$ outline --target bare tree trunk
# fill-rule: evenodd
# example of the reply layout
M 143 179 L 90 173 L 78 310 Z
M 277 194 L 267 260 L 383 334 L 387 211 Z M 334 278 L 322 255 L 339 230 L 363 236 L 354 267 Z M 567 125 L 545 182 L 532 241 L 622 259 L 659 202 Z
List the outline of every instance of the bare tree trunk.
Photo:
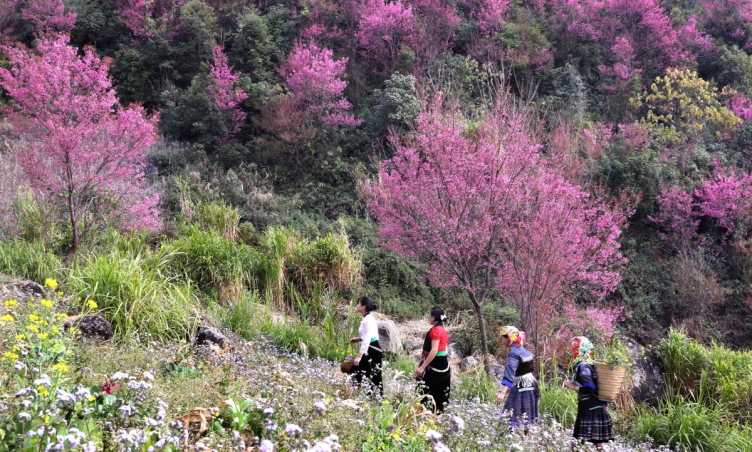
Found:
M 481 337 L 481 350 L 483 355 L 484 365 L 486 372 L 489 376 L 491 375 L 488 345 L 486 326 L 482 310 L 483 306 L 483 301 L 478 301 L 476 298 L 474 293 L 470 292 L 469 293 L 475 309 L 477 318 L 478 320 Z

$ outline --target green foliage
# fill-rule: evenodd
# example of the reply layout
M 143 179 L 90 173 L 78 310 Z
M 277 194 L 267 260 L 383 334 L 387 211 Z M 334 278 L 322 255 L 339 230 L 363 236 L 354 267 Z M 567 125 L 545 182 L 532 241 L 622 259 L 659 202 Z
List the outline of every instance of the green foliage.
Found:
M 19 239 L 15 239 L 8 241 L 0 242 L 0 273 L 31 280 L 37 282 L 42 282 L 47 278 L 57 275 L 62 266 L 60 259 L 40 242 L 29 243 Z
M 254 12 L 249 11 L 239 20 L 236 33 L 230 42 L 231 48 L 228 54 L 231 63 L 236 69 L 249 76 L 252 83 L 274 83 L 274 70 L 273 66 L 276 60 L 276 47 L 270 34 L 265 20 Z
M 702 394 L 707 394 L 707 398 L 704 402 L 714 409 L 723 410 L 726 417 L 749 420 L 752 409 L 752 351 L 741 352 L 733 351 L 717 343 L 706 347 L 687 337 L 683 332 L 671 329 L 668 337 L 659 343 L 657 351 L 665 367 L 665 378 L 669 387 L 678 393 L 686 394 L 690 398 L 701 402 Z
M 748 431 L 736 429 L 725 419 L 728 412 L 718 407 L 710 407 L 701 400 L 695 401 L 677 395 L 667 401 L 661 401 L 657 411 L 650 408 L 641 408 L 636 419 L 630 428 L 638 439 L 648 436 L 654 440 L 656 445 L 666 445 L 684 452 L 740 452 L 746 450 L 752 442 L 752 438 Z
M 227 132 L 224 114 L 209 96 L 206 88 L 209 84 L 207 69 L 194 77 L 186 91 L 173 86 L 163 94 L 164 106 L 160 123 L 160 129 L 167 138 L 180 141 L 188 141 L 200 144 L 210 148 L 214 146 L 220 138 L 226 136 Z
M 62 248 L 67 241 L 67 235 L 57 220 L 55 209 L 53 204 L 37 200 L 30 189 L 19 188 L 16 194 L 16 199 L 11 205 L 11 209 L 15 218 L 20 238 L 28 242 L 39 241 L 46 246 L 53 249 Z
M 729 86 L 747 93 L 752 93 L 752 56 L 748 55 L 745 51 L 740 49 L 735 44 L 730 48 L 725 46 L 718 62 L 718 66 L 720 70 L 717 80 L 720 86 Z
M 198 302 L 191 285 L 182 282 L 176 277 L 170 275 L 170 265 L 175 253 L 162 250 L 154 253 L 142 254 L 114 248 L 106 253 L 92 254 L 79 258 L 66 272 L 66 281 L 70 290 L 77 298 L 94 300 L 99 306 L 101 313 L 111 322 L 114 334 L 123 340 L 138 333 L 147 334 L 158 340 L 183 339 L 192 335 L 195 330 L 198 316 L 196 309 Z
M 499 387 L 492 376 L 486 373 L 484 366 L 480 365 L 474 367 L 470 372 L 460 375 L 457 379 L 456 387 L 453 383 L 452 393 L 452 397 L 472 399 L 478 398 L 482 403 L 493 403 L 495 400 L 499 391 Z
M 556 420 L 566 427 L 573 426 L 577 415 L 577 395 L 575 392 L 563 387 L 563 380 L 557 377 L 551 380 L 540 378 L 539 385 L 541 391 L 540 408 L 540 412 L 550 414 Z

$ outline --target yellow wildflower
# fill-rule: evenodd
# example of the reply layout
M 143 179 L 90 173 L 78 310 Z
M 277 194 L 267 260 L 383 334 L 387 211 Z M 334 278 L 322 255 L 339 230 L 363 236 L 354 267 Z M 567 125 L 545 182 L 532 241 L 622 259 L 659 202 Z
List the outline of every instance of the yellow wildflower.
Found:
M 66 372 L 68 371 L 68 367 L 66 364 L 62 363 L 59 363 L 55 365 L 52 367 L 56 369 L 60 372 Z
M 33 332 L 37 333 L 39 332 L 39 328 L 35 325 L 29 325 L 28 324 L 27 329 Z
M 39 321 L 39 319 L 38 315 L 32 314 L 29 315 L 29 320 L 33 322 L 35 322 Z
M 98 307 L 97 303 L 93 300 L 88 300 L 87 302 L 87 306 L 91 309 L 95 309 Z
M 58 321 L 69 318 L 68 317 L 66 314 L 59 313 L 61 314 L 56 314 L 56 317 Z
M 16 305 L 17 305 L 17 300 L 13 299 L 13 300 L 4 301 L 6 302 L 4 304 L 6 308 L 10 308 Z
M 38 335 L 39 339 L 43 340 L 47 339 L 48 335 L 48 333 L 39 333 Z
M 3 315 L 5 316 L 0 317 L 0 321 L 9 323 L 14 322 L 15 319 L 9 314 Z
M 57 334 L 59 331 L 58 327 L 55 325 L 53 325 L 51 329 L 53 333 L 53 334 Z
M 48 308 L 53 306 L 53 302 L 50 300 L 46 299 L 42 299 L 40 302 L 41 305 Z
M 49 424 L 50 420 L 50 416 L 45 414 L 44 419 L 45 424 Z
M 42 397 L 46 397 L 49 396 L 49 392 L 48 391 L 45 387 L 40 385 L 37 389 L 39 393 Z
M 19 334 L 21 335 L 17 335 L 16 334 L 15 339 L 19 340 L 23 340 L 27 338 L 26 337 L 24 334 Z
M 58 282 L 54 279 L 47 278 L 45 281 L 45 287 L 47 287 L 53 290 L 55 290 L 57 287 L 58 286 Z

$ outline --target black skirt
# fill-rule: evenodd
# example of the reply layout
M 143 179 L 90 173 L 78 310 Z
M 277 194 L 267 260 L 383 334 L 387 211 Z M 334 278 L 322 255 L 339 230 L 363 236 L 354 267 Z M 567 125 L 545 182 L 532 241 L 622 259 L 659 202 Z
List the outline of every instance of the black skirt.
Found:
M 361 386 L 365 380 L 369 381 L 368 390 L 374 392 L 380 399 L 383 395 L 382 372 L 381 372 L 383 357 L 383 353 L 378 341 L 374 341 L 370 343 L 367 355 L 363 355 L 358 366 L 353 366 L 352 370 L 353 386 Z
M 432 397 L 424 397 L 422 401 L 423 405 L 432 410 L 435 408 L 437 412 L 442 412 L 448 404 L 450 396 L 451 371 L 449 368 L 449 364 L 446 356 L 436 356 L 430 364 L 423 378 L 419 382 L 418 391 L 423 395 L 429 395 Z M 434 369 L 442 370 L 447 369 L 445 372 L 439 372 Z
M 608 442 L 614 440 L 612 419 L 609 414 L 605 403 L 595 405 L 586 400 L 578 402 L 578 411 L 576 421 L 574 427 L 573 436 L 578 439 L 595 443 L 599 443 Z

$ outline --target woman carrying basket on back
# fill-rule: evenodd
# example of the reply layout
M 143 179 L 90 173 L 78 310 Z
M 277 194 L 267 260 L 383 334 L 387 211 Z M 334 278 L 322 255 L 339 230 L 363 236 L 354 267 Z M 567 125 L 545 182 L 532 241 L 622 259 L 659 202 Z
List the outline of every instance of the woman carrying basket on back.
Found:
M 572 343 L 572 348 L 574 364 L 574 375 L 572 380 L 565 381 L 564 386 L 578 393 L 578 411 L 573 433 L 574 437 L 582 441 L 588 441 L 595 444 L 598 449 L 603 449 L 603 443 L 614 440 L 612 420 L 607 410 L 607 403 L 599 400 L 597 393 L 597 378 L 591 354 L 592 345 L 588 338 L 581 336 L 575 338 Z
M 358 299 L 355 310 L 363 316 L 359 329 L 359 333 L 360 337 L 351 338 L 350 343 L 361 343 L 359 354 L 353 361 L 352 373 L 353 377 L 353 385 L 360 386 L 364 379 L 368 379 L 379 399 L 383 396 L 382 376 L 381 369 L 383 357 L 383 353 L 378 341 L 378 329 L 376 321 L 371 313 L 377 309 L 377 305 L 366 295 Z

